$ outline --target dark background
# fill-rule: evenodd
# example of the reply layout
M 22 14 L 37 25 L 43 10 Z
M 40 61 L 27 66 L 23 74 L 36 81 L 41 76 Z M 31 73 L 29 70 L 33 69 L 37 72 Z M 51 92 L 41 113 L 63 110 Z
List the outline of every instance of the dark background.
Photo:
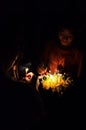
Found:
M 58 25 L 63 22 L 64 23 L 73 24 L 77 31 L 78 31 L 77 36 L 77 43 L 78 45 L 82 50 L 85 54 L 85 44 L 86 40 L 85 37 L 86 31 L 85 33 L 86 25 L 86 8 L 85 10 L 86 5 L 84 1 L 69 1 L 65 0 L 57 1 L 47 1 L 43 0 L 39 1 L 32 1 L 26 2 L 22 0 L 23 1 L 2 1 L 2 3 L 0 5 L 0 32 L 1 36 L 0 41 L 0 46 L 1 51 L 0 51 L 2 60 L 6 59 L 5 56 L 7 57 L 7 58 L 12 55 L 13 51 L 14 53 L 16 49 L 20 49 L 26 51 L 27 55 L 34 59 L 37 58 L 42 48 L 43 44 L 46 40 L 53 39 L 56 34 L 56 25 Z M 2 58 L 3 57 L 4 55 L 4 58 Z
M 12 58 L 18 50 L 22 50 L 25 54 L 25 56 L 31 59 L 35 62 L 41 51 L 45 41 L 49 40 L 54 38 L 56 34 L 56 25 L 60 25 L 60 23 L 64 23 L 66 22 L 74 25 L 74 27 L 78 30 L 77 37 L 77 41 L 76 43 L 78 46 L 82 51 L 84 55 L 84 59 L 83 76 L 85 82 L 85 74 L 86 68 L 85 70 L 86 57 L 85 59 L 86 51 L 85 45 L 86 41 L 86 5 L 84 1 L 75 1 L 71 0 L 71 1 L 66 0 L 52 1 L 40 0 L 30 1 L 26 2 L 22 0 L 20 1 L 17 0 L 13 1 L 14 0 L 7 1 L 3 0 L 0 4 L 0 60 L 0 65 L 6 65 L 8 64 L 8 60 Z M 43 114 L 44 110 L 42 110 L 45 105 L 40 99 L 41 98 L 38 93 L 35 92 L 26 85 L 23 86 L 23 84 L 15 83 L 9 80 L 0 78 L 0 89 L 1 103 L 2 101 L 1 108 L 1 118 L 4 125 L 3 130 L 4 128 L 5 127 L 13 130 L 14 129 L 22 129 L 26 130 L 26 128 L 28 129 L 33 126 L 33 124 L 38 127 L 40 123 L 40 118 L 44 116 Z M 68 96 L 64 98 L 64 100 L 61 99 L 57 101 L 53 102 L 55 98 L 55 97 L 47 99 L 47 104 L 51 106 L 52 106 L 50 112 L 53 110 L 55 115 L 53 116 L 52 117 L 50 113 L 49 116 L 46 120 L 47 123 L 43 124 L 45 122 L 42 122 L 42 127 L 39 127 L 39 129 L 44 129 L 47 127 L 45 126 L 48 122 L 47 128 L 53 126 L 55 122 L 57 127 L 57 123 L 59 119 L 59 125 L 61 129 L 61 125 L 62 126 L 60 121 L 67 123 L 65 119 L 66 116 L 68 122 L 69 120 L 70 126 L 75 126 L 77 118 L 79 122 L 78 122 L 76 126 L 80 124 L 83 126 L 80 121 L 84 118 L 79 116 L 85 116 L 85 87 L 84 83 L 79 84 L 79 88 L 78 92 L 77 89 L 73 91 L 73 94 L 71 91 L 71 96 L 67 95 Z M 56 120 L 55 121 L 54 117 L 55 116 L 58 119 Z M 62 110 L 63 106 L 65 111 L 65 112 Z M 69 113 L 73 112 L 74 112 L 73 115 Z M 65 115 L 66 112 L 69 116 Z M 56 106 L 55 105 L 56 102 L 58 102 Z M 59 104 L 61 106 L 58 108 Z M 0 77 L 2 77 L 1 74 Z M 46 97 L 45 100 L 46 102 Z

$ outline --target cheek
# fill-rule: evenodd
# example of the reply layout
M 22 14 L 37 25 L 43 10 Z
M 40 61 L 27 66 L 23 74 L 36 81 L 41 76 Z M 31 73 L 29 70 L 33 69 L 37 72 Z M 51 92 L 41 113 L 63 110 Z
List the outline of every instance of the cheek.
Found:
M 68 43 L 71 43 L 72 41 L 72 39 L 68 39 Z
M 61 36 L 59 36 L 59 40 L 61 40 L 62 42 L 63 38 L 62 36 Z

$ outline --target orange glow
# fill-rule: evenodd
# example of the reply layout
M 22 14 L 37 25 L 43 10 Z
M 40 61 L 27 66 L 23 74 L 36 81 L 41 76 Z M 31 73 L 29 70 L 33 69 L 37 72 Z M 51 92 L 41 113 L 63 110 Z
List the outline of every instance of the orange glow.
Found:
M 48 73 L 50 74 L 46 75 L 46 76 L 43 80 L 42 78 L 42 82 L 41 80 L 43 88 L 47 90 L 51 88 L 53 92 L 54 90 L 55 92 L 55 90 L 59 92 L 60 90 L 59 91 L 60 87 L 61 86 L 65 88 L 63 89 L 67 88 L 72 81 L 69 77 L 65 80 L 63 77 L 63 75 L 59 73 L 57 75 L 56 73 L 52 74 Z
M 60 65 L 63 69 L 65 65 L 65 58 L 64 58 L 57 56 L 57 57 L 53 55 L 50 57 L 50 60 L 49 65 L 48 65 L 50 70 L 51 70 L 52 73 L 57 72 L 57 68 L 58 70 Z
M 60 58 L 59 61 L 59 65 L 60 65 L 64 68 L 65 59 L 64 58 Z

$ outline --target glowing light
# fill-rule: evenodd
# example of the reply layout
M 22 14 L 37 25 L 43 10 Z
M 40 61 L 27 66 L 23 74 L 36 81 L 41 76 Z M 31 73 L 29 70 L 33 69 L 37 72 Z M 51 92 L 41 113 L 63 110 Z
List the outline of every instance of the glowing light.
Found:
M 40 66 L 38 66 L 37 71 L 39 75 L 37 76 L 31 71 L 30 72 L 31 63 L 29 63 L 24 66 L 20 66 L 20 70 L 22 70 L 20 74 L 23 74 L 24 72 L 24 76 L 20 76 L 22 77 L 21 79 L 17 78 L 19 74 L 20 71 L 18 71 L 18 64 L 16 64 L 12 66 L 13 68 L 13 75 L 8 73 L 13 81 L 14 79 L 18 80 L 20 82 L 24 82 L 30 84 L 28 83 L 32 83 L 33 80 L 32 80 L 34 76 L 38 78 L 36 78 L 36 89 L 38 92 L 40 85 L 41 84 L 43 88 L 47 90 L 51 89 L 53 93 L 54 92 L 57 91 L 59 93 L 63 93 L 64 90 L 72 84 L 73 80 L 68 74 L 64 73 L 62 72 L 64 71 L 59 71 L 62 69 L 60 65 L 58 69 L 57 68 L 55 69 L 51 67 L 52 69 L 52 70 L 48 68 L 43 64 Z M 64 63 L 63 61 L 65 60 L 63 60 L 59 62 Z M 54 71 L 54 72 L 52 71 L 53 69 Z
M 56 73 L 52 74 L 48 73 L 50 74 L 45 75 L 42 79 L 41 83 L 42 83 L 43 88 L 47 90 L 51 88 L 53 92 L 54 91 L 58 91 L 59 92 L 62 86 L 64 89 L 67 88 L 71 83 L 72 81 L 73 80 L 68 77 L 65 79 L 64 80 L 64 75 L 59 73 L 57 75 Z
M 29 68 L 25 68 L 25 72 L 26 74 L 29 70 Z
M 34 75 L 34 73 L 32 72 L 30 72 L 25 74 L 27 75 L 22 79 L 29 83 L 31 82 Z

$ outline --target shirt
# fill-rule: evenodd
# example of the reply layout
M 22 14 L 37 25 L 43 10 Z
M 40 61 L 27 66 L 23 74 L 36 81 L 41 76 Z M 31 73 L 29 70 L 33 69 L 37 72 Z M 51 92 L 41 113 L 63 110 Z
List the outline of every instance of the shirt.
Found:
M 74 46 L 67 47 L 59 46 L 59 44 L 53 41 L 49 42 L 48 42 L 45 47 L 44 51 L 43 51 L 41 59 L 42 61 L 43 62 L 47 64 L 49 69 L 50 69 L 52 73 L 57 72 L 55 71 L 59 70 L 59 67 L 63 68 L 64 72 L 66 72 L 74 76 L 75 77 L 80 77 L 82 70 L 82 61 L 83 57 L 82 53 L 79 49 Z

